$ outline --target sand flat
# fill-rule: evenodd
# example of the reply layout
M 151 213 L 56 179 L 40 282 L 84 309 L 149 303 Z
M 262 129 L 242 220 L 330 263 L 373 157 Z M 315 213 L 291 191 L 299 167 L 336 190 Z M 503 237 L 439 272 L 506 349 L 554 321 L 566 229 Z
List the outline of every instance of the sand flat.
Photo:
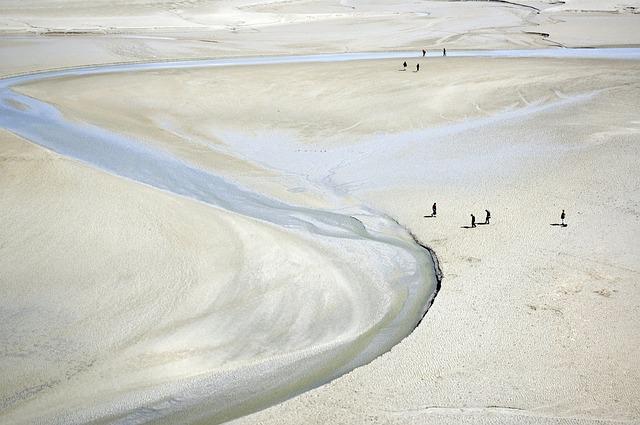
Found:
M 640 335 L 637 330 L 638 296 L 638 173 L 636 163 L 639 132 L 635 83 L 617 85 L 591 98 L 445 136 L 422 136 L 434 148 L 421 155 L 407 146 L 411 156 L 393 158 L 399 163 L 377 168 L 375 175 L 389 177 L 419 162 L 423 173 L 379 184 L 388 190 L 375 190 L 376 184 L 369 184 L 358 196 L 397 218 L 440 255 L 445 278 L 441 292 L 426 321 L 399 347 L 372 363 L 327 386 L 257 414 L 241 419 L 234 423 L 290 423 L 297 415 L 313 415 L 312 423 L 514 423 L 635 423 L 639 415 L 636 359 L 640 350 Z M 335 182 L 358 192 L 357 185 L 347 185 L 349 177 L 371 178 L 374 173 L 362 175 L 376 160 L 363 164 L 352 163 L 353 169 L 333 174 Z M 492 211 L 493 224 L 468 230 L 470 212 L 482 223 L 485 207 Z M 568 228 L 556 227 L 562 207 L 574 212 Z M 431 201 L 439 201 L 439 218 L 426 220 L 418 211 L 428 214 Z M 521 152 L 499 147 L 529 145 Z M 392 136 L 385 139 L 387 145 L 395 142 Z M 376 382 L 376 387 L 368 387 L 365 382 Z
M 181 135 L 214 140 L 255 166 L 283 173 L 282 183 L 296 176 L 308 176 L 310 183 L 331 187 L 352 203 L 364 203 L 393 216 L 439 253 L 446 281 L 437 302 L 421 326 L 390 353 L 334 382 L 259 413 L 236 421 L 240 423 L 290 423 L 301 415 L 314 415 L 310 423 L 423 423 L 426 419 L 446 423 L 489 423 L 497 418 L 503 423 L 597 423 L 610 420 L 631 423 L 638 415 L 636 374 L 632 365 L 640 347 L 640 338 L 636 330 L 638 258 L 637 241 L 637 141 L 640 134 L 637 118 L 637 61 L 538 59 L 460 59 L 428 61 L 422 73 L 398 72 L 394 61 L 335 64 L 313 64 L 100 76 L 44 82 L 20 87 L 21 91 L 61 106 L 72 119 L 89 121 L 136 136 L 144 135 L 144 126 L 120 128 L 118 114 L 143 124 L 158 113 L 184 124 Z M 150 86 L 134 104 L 87 89 L 110 85 L 121 76 L 128 85 Z M 483 208 L 491 209 L 494 219 L 492 225 L 464 230 L 471 211 L 483 222 Z M 158 88 L 163 82 L 171 100 L 183 95 L 193 101 L 175 110 Z M 398 120 L 375 119 L 382 117 L 392 92 Z M 555 226 L 561 208 L 571 211 L 568 228 Z M 432 199 L 439 202 L 440 217 L 425 220 Z M 105 98 L 108 118 L 91 110 Z M 284 73 L 295 82 L 284 87 L 276 83 Z M 251 143 L 269 143 L 263 155 Z M 350 72 L 359 77 L 351 81 L 339 78 Z M 382 82 L 387 91 L 377 93 L 374 86 Z M 341 128 L 334 138 L 327 128 Z M 266 105 L 277 98 L 276 111 Z
M 53 379 L 36 392 L 23 391 L 20 379 L 7 389 L 11 409 L 2 416 L 10 423 L 37 421 L 70 422 L 132 420 L 194 421 L 203 418 L 219 422 L 243 415 L 323 383 L 377 357 L 410 333 L 428 308 L 436 286 L 433 262 L 428 252 L 413 241 L 409 234 L 392 220 L 365 209 L 351 211 L 346 214 L 289 205 L 239 187 L 170 153 L 86 123 L 68 122 L 51 105 L 15 93 L 3 86 L 3 125 L 45 147 L 93 168 L 165 193 L 198 201 L 218 210 L 268 223 L 302 241 L 301 247 L 314 262 L 309 270 L 293 245 L 281 252 L 276 246 L 290 239 L 274 236 L 274 243 L 255 237 L 251 226 L 238 226 L 247 238 L 241 245 L 258 244 L 263 253 L 254 256 L 246 250 L 229 252 L 233 260 L 198 258 L 212 267 L 221 262 L 230 280 L 213 275 L 206 284 L 211 292 L 203 295 L 191 287 L 198 282 L 190 272 L 185 278 L 187 300 L 177 299 L 171 275 L 152 282 L 135 272 L 139 264 L 131 263 L 132 273 L 123 278 L 123 285 L 142 277 L 145 283 L 155 285 L 150 291 L 175 302 L 166 321 L 155 322 L 130 341 L 128 318 L 101 310 L 97 317 L 84 319 L 88 331 L 101 324 L 120 348 L 63 379 Z M 133 320 L 155 319 L 159 312 L 144 313 L 142 300 L 127 300 Z M 54 317 L 29 325 L 45 335 L 48 327 L 59 330 L 61 321 Z M 51 359 L 57 368 L 83 355 L 74 351 Z M 100 293 L 92 292 L 82 299 L 81 308 L 92 310 Z M 38 357 L 40 349 L 25 356 L 45 373 L 49 370 Z M 91 336 L 70 328 L 70 337 L 92 345 Z M 45 281 L 30 275 L 25 281 L 37 291 L 47 285 Z M 17 295 L 22 304 L 31 305 L 34 293 Z M 318 320 L 325 315 L 331 322 L 340 317 L 338 327 Z M 6 338 L 26 332 L 20 324 Z M 81 270 L 94 275 L 93 264 L 84 264 Z M 130 355 L 137 358 L 132 372 L 121 364 L 131 365 Z M 179 357 L 164 352 L 178 345 Z M 108 290 L 114 288 L 109 279 L 99 280 Z M 296 301 L 294 288 L 299 287 L 304 298 Z M 171 262 L 165 266 L 180 272 L 183 268 Z M 91 393 L 84 390 L 88 380 L 94 381 Z M 68 290 L 76 292 L 79 282 L 72 281 Z M 315 335 L 307 329 L 307 325 L 323 330 Z M 8 182 L 7 191 L 16 190 L 16 182 Z M 126 297 L 126 289 L 116 290 L 116 295 Z M 222 249 L 227 238 L 223 237 L 216 249 Z M 291 305 L 288 309 L 271 297 Z M 92 246 L 100 250 L 104 244 L 98 242 Z M 75 312 L 77 305 L 64 306 Z
M 390 216 L 437 252 L 446 279 L 434 305 L 417 329 L 385 355 L 321 387 L 232 422 L 245 424 L 334 423 L 357 424 L 574 424 L 637 423 L 640 417 L 638 304 L 640 188 L 637 161 L 640 138 L 638 60 L 428 58 L 419 73 L 398 71 L 397 60 L 148 72 L 52 80 L 21 86 L 16 90 L 57 106 L 71 122 L 98 125 L 273 198 L 294 205 L 358 214 L 371 230 L 390 231 L 384 215 Z M 253 412 L 310 387 L 307 364 L 294 361 L 318 348 L 312 371 L 329 377 L 352 351 L 335 352 L 336 344 L 360 335 L 390 306 L 386 285 L 394 279 L 377 268 L 399 260 L 392 249 L 358 249 L 287 230 L 108 173 L 51 152 L 0 129 L 0 260 L 3 322 L 0 395 L 0 418 L 7 423 L 150 421 L 154 423 L 217 423 Z M 213 57 L 381 50 L 533 48 L 553 46 L 638 46 L 639 1 L 493 2 L 257 2 L 93 1 L 4 1 L 0 2 L 0 75 L 91 64 Z M 290 361 L 286 374 L 271 374 L 278 391 L 250 379 L 278 369 L 258 366 L 238 379 L 238 371 L 273 358 Z M 467 229 L 472 211 L 482 223 L 486 207 L 493 213 L 492 225 Z M 438 218 L 424 218 L 434 200 L 439 206 Z M 557 226 L 561 209 L 567 209 L 569 227 Z M 199 401 L 189 409 L 171 409 L 190 398 Z
M 416 148 L 425 156 L 439 151 L 465 154 L 454 143 L 420 144 L 413 150 L 411 144 L 438 134 L 461 132 L 468 128 L 487 126 L 500 116 L 515 117 L 575 101 L 634 81 L 638 70 L 637 62 L 577 59 L 497 58 L 427 58 L 421 72 L 403 71 L 399 60 L 301 64 L 151 71 L 64 78 L 21 85 L 16 90 L 57 105 L 69 119 L 93 123 L 169 151 L 190 162 L 268 191 L 275 196 L 310 206 L 350 201 L 333 197 L 324 180 L 328 173 L 341 175 L 345 158 L 367 162 L 356 179 L 370 178 L 373 186 L 386 184 L 395 178 L 396 164 L 390 163 L 384 178 L 375 175 L 383 171 L 374 164 L 383 154 L 406 155 L 397 160 L 401 165 Z M 403 169 L 419 181 L 400 177 L 404 185 L 422 181 L 421 164 L 410 161 Z M 452 173 L 445 173 L 428 177 L 447 180 Z M 488 140 L 487 144 L 499 148 L 502 144 Z M 139 94 L 133 97 L 126 95 L 132 88 Z M 432 161 L 431 167 L 443 169 L 443 165 Z M 306 185 L 310 187 L 300 193 L 294 189 Z M 481 69 L 471 72 L 472 65 Z
M 147 0 L 118 2 L 99 0 L 89 2 L 62 0 L 4 0 L 0 7 L 0 76 L 45 69 L 103 63 L 231 56 L 394 50 L 447 49 L 487 49 L 563 47 L 640 46 L 640 34 L 634 30 L 640 23 L 640 4 L 637 0 L 603 1 L 576 4 L 544 1 L 513 2 L 429 1 L 410 3 L 399 1 L 386 2 L 368 1 L 355 4 L 339 1 L 308 1 L 298 2 L 262 1 L 225 2 L 206 0 L 192 2 Z
M 2 132 L 2 271 L 3 351 L 2 416 L 4 423 L 81 422 L 127 414 L 152 419 L 172 413 L 160 400 L 175 397 L 174 405 L 206 396 L 207 409 L 195 405 L 181 417 L 194 419 L 197 408 L 222 417 L 238 416 L 242 399 L 257 407 L 283 395 L 277 392 L 255 390 L 279 382 L 278 375 L 263 379 L 270 371 L 289 364 L 287 391 L 304 388 L 351 359 L 357 351 L 353 343 L 367 348 L 371 337 L 361 335 L 389 320 L 389 302 L 395 313 L 403 293 L 380 295 L 391 276 L 371 274 L 375 266 L 360 264 L 366 270 L 366 284 L 356 285 L 353 264 L 333 263 L 337 249 L 252 220 L 103 173 L 34 146 L 10 134 Z M 347 241 L 336 248 L 359 256 L 357 245 Z M 363 248 L 379 252 L 370 258 L 379 258 L 385 247 Z M 153 412 L 135 409 L 156 404 Z M 258 379 L 245 388 L 249 375 Z M 308 286 L 307 275 L 313 277 L 313 287 Z

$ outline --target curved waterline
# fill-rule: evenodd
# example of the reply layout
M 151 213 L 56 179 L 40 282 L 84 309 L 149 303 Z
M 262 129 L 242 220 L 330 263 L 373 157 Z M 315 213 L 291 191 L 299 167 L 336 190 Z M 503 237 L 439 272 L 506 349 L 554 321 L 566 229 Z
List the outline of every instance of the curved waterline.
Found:
M 96 66 L 42 72 L 0 80 L 0 126 L 39 145 L 112 174 L 249 217 L 274 224 L 292 231 L 304 232 L 328 239 L 348 239 L 360 242 L 386 245 L 413 258 L 411 270 L 405 264 L 395 263 L 386 267 L 396 267 L 400 275 L 392 284 L 404 286 L 405 290 L 401 310 L 391 312 L 355 340 L 341 341 L 312 353 L 289 353 L 288 367 L 304 369 L 304 375 L 282 377 L 283 372 L 273 369 L 269 360 L 251 366 L 255 371 L 251 385 L 264 380 L 278 380 L 278 387 L 269 393 L 244 398 L 220 410 L 207 410 L 213 393 L 220 392 L 217 381 L 208 376 L 199 376 L 189 382 L 189 393 L 179 386 L 166 389 L 161 398 L 148 396 L 141 405 L 128 409 L 117 407 L 76 415 L 63 413 L 55 419 L 74 422 L 104 419 L 109 422 L 126 423 L 142 423 L 150 420 L 167 421 L 186 410 L 198 411 L 194 419 L 208 418 L 213 422 L 221 422 L 262 408 L 324 383 L 370 361 L 385 352 L 411 332 L 423 316 L 434 297 L 438 284 L 437 267 L 428 252 L 411 239 L 411 235 L 391 220 L 382 216 L 374 217 L 385 224 L 372 228 L 368 221 L 359 220 L 350 215 L 290 205 L 243 188 L 210 172 L 199 169 L 164 152 L 95 126 L 67 121 L 54 106 L 13 91 L 12 86 L 54 78 L 149 70 L 206 67 L 402 58 L 411 56 L 406 52 L 382 52 L 345 54 L 222 59 Z M 640 49 L 551 49 L 538 51 L 468 52 L 449 52 L 449 56 L 539 57 L 563 57 L 640 58 Z M 326 360 L 333 355 L 335 360 Z
M 389 296 L 385 311 L 371 318 L 371 324 L 357 335 L 344 335 L 332 342 L 313 346 L 306 350 L 288 353 L 242 367 L 244 378 L 241 387 L 233 380 L 239 370 L 214 371 L 183 381 L 136 391 L 134 405 L 123 397 L 77 412 L 62 409 L 51 416 L 21 419 L 18 414 L 8 417 L 10 424 L 32 421 L 71 423 L 97 421 L 120 423 L 169 422 L 206 419 L 211 423 L 222 422 L 260 409 L 320 385 L 372 360 L 388 350 L 412 331 L 424 315 L 435 294 L 437 281 L 430 253 L 414 243 L 402 228 L 389 219 L 364 210 L 353 212 L 355 216 L 291 205 L 246 189 L 208 171 L 202 170 L 167 153 L 93 125 L 68 121 L 54 106 L 11 90 L 14 85 L 64 76 L 85 75 L 81 69 L 42 73 L 3 80 L 0 84 L 0 126 L 38 145 L 111 174 L 248 217 L 273 224 L 292 232 L 312 235 L 330 241 L 344 240 L 361 247 L 361 252 L 383 252 L 382 245 L 389 254 L 377 267 L 388 278 Z M 264 387 L 265 383 L 275 383 L 265 392 L 246 395 L 246 388 Z M 117 66 L 118 72 L 150 68 L 150 64 L 132 66 Z M 91 68 L 86 73 L 104 73 L 105 69 Z M 134 398 L 134 394 L 126 393 L 127 398 Z M 340 262 L 350 261 L 346 255 Z
M 0 78 L 0 89 L 19 84 L 46 79 L 61 77 L 80 76 L 150 70 L 219 67 L 258 65 L 304 63 L 343 62 L 366 60 L 398 59 L 409 58 L 422 59 L 421 53 L 414 51 L 380 51 L 373 52 L 335 53 L 300 55 L 255 56 L 249 57 L 231 57 L 204 59 L 169 60 L 146 62 L 131 62 L 85 66 L 39 71 L 30 73 L 14 75 Z M 558 58 L 611 59 L 640 60 L 640 48 L 546 48 L 544 49 L 480 50 L 447 50 L 447 57 L 528 58 Z M 429 58 L 442 57 L 441 50 L 431 50 L 425 55 Z

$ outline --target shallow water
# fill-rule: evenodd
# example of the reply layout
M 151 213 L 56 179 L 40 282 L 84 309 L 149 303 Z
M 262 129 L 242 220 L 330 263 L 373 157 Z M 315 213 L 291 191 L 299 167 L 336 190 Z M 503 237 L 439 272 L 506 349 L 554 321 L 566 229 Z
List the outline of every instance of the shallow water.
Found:
M 287 204 L 241 187 L 210 172 L 197 168 L 162 151 L 92 125 L 68 121 L 54 106 L 10 90 L 12 85 L 49 78 L 103 72 L 109 69 L 120 72 L 154 68 L 153 64 L 49 72 L 4 80 L 0 86 L 0 126 L 35 143 L 60 154 L 112 174 L 235 213 L 279 226 L 288 230 L 320 238 L 338 252 L 341 246 L 350 246 L 353 251 L 371 259 L 372 266 L 379 269 L 377 273 L 386 276 L 386 288 L 372 288 L 371 294 L 384 294 L 387 311 L 360 320 L 370 324 L 356 334 L 338 335 L 332 345 L 312 346 L 304 353 L 283 353 L 279 358 L 235 370 L 233 376 L 243 376 L 239 383 L 222 371 L 210 370 L 209 375 L 200 373 L 186 381 L 154 386 L 148 382 L 139 382 L 140 390 L 101 400 L 100 406 L 88 406 L 74 413 L 73 406 L 60 406 L 43 414 L 21 415 L 20 404 L 34 401 L 28 397 L 20 399 L 21 388 L 16 388 L 17 402 L 12 403 L 13 412 L 7 419 L 8 423 L 47 422 L 84 422 L 94 420 L 121 423 L 138 423 L 169 418 L 179 413 L 183 421 L 186 410 L 195 412 L 188 420 L 206 418 L 216 422 L 251 412 L 319 385 L 371 360 L 385 352 L 411 332 L 426 311 L 436 289 L 436 278 L 430 254 L 412 241 L 410 236 L 392 220 L 368 211 L 353 211 L 359 217 Z M 353 254 L 345 253 L 335 261 L 350 262 Z M 269 389 L 246 396 L 247 390 L 262 387 Z M 299 372 L 290 375 L 278 372 L 286 367 Z M 269 382 L 278 383 L 278 392 L 268 386 Z M 354 287 L 369 279 L 363 274 Z M 166 69 L 169 65 L 164 63 L 157 66 Z M 368 301 L 354 300 L 355 304 Z
M 314 348 L 304 353 L 284 353 L 280 358 L 248 366 L 232 373 L 213 370 L 184 381 L 155 387 L 149 382 L 140 383 L 140 390 L 106 398 L 98 406 L 87 406 L 75 412 L 73 406 L 58 406 L 56 410 L 29 416 L 21 415 L 21 405 L 34 400 L 26 396 L 13 404 L 8 423 L 51 422 L 74 423 L 95 420 L 118 423 L 141 423 L 149 421 L 170 421 L 180 413 L 182 422 L 205 418 L 218 422 L 254 411 L 324 383 L 379 356 L 409 334 L 422 317 L 436 289 L 436 278 L 431 256 L 412 241 L 410 235 L 392 220 L 368 210 L 356 211 L 351 215 L 290 205 L 244 188 L 221 177 L 180 160 L 165 152 L 95 126 L 66 120 L 54 106 L 11 90 L 15 85 L 52 78 L 148 70 L 312 62 L 323 62 L 420 57 L 412 52 L 374 52 L 362 53 L 296 56 L 238 58 L 97 66 L 42 72 L 0 80 L 0 126 L 41 146 L 109 173 L 184 197 L 302 234 L 307 234 L 339 249 L 341 241 L 351 241 L 361 254 L 386 255 L 378 263 L 379 272 L 388 278 L 386 292 L 397 304 L 389 302 L 387 314 L 372 317 L 370 327 L 357 335 L 343 335 L 332 345 Z M 487 51 L 449 51 L 448 56 L 543 57 L 640 59 L 640 49 L 544 49 L 539 50 Z M 274 381 L 277 387 L 247 395 L 252 388 L 267 388 L 264 383 Z M 302 371 L 288 376 L 280 370 Z M 353 261 L 346 253 L 341 261 Z M 25 390 L 16 387 L 16 395 Z

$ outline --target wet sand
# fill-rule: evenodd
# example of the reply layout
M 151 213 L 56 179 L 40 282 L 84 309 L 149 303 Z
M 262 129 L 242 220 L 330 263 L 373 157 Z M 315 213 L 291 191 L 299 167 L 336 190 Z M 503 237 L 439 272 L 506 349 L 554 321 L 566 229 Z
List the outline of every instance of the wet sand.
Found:
M 437 253 L 444 276 L 438 299 L 419 326 L 388 353 L 334 381 L 233 423 L 562 424 L 636 423 L 640 415 L 638 306 L 640 188 L 637 162 L 640 137 L 638 61 L 516 58 L 427 58 L 418 73 L 400 71 L 398 60 L 143 72 L 61 79 L 21 86 L 20 92 L 55 105 L 70 121 L 101 126 L 263 195 L 293 205 L 348 214 L 358 211 L 367 225 L 387 231 L 394 220 Z M 364 283 L 388 284 L 390 276 L 372 273 L 384 257 L 327 243 L 123 178 L 51 152 L 4 131 L 0 135 L 1 226 L 0 241 L 4 320 L 2 370 L 10 370 L 0 386 L 0 418 L 9 423 L 84 421 L 102 416 L 114 399 L 124 411 L 176 390 L 176 382 L 320 345 L 360 331 L 388 300 Z M 81 8 L 71 13 L 3 4 L 2 75 L 83 64 L 192 57 L 430 47 L 466 48 L 538 47 L 554 45 L 637 45 L 633 5 L 570 1 L 558 6 L 536 1 L 528 7 L 482 2 L 427 2 L 428 16 L 411 9 L 387 14 L 389 6 L 369 5 L 344 13 L 345 4 L 258 4 L 214 14 L 205 1 L 171 13 L 171 1 L 154 8 L 115 9 L 100 2 L 90 13 Z M 141 412 L 137 419 L 165 423 L 210 422 L 211 405 L 162 416 L 185 399 L 171 399 Z M 224 401 L 230 383 L 248 384 L 247 377 L 228 379 L 189 388 Z M 471 212 L 482 222 L 485 208 L 492 210 L 492 224 L 467 229 Z M 217 422 L 264 407 L 258 403 L 212 421 Z M 163 389 L 139 399 L 141 383 Z M 567 227 L 557 226 L 561 209 L 567 210 Z M 438 203 L 438 218 L 426 218 L 434 201 Z M 362 293 L 352 294 L 353 282 L 361 282 Z M 70 37 L 54 33 L 84 31 Z
M 287 423 L 302 412 L 315 411 L 320 421 L 350 421 L 356 423 L 374 411 L 380 422 L 419 423 L 431 417 L 444 421 L 484 421 L 494 417 L 515 423 L 567 421 L 632 420 L 637 414 L 632 366 L 639 340 L 634 328 L 636 262 L 634 198 L 635 164 L 637 62 L 603 60 L 434 58 L 421 74 L 398 72 L 395 61 L 287 65 L 209 70 L 165 71 L 71 78 L 21 86 L 20 91 L 55 104 L 72 120 L 87 121 L 140 139 L 202 166 L 216 168 L 218 151 L 234 155 L 255 169 L 274 176 L 273 187 L 305 187 L 305 192 L 274 190 L 271 195 L 304 205 L 308 199 L 321 199 L 326 206 L 339 197 L 344 208 L 364 204 L 393 217 L 439 254 L 445 278 L 439 298 L 425 320 L 410 337 L 371 364 L 322 387 L 238 422 Z M 225 176 L 267 191 L 259 175 L 223 166 Z M 482 222 L 484 208 L 492 210 L 493 224 L 465 230 L 471 211 Z M 134 87 L 146 90 L 135 100 L 113 92 L 117 80 L 124 91 Z M 398 120 L 382 120 L 391 97 L 402 100 L 392 107 Z M 562 208 L 569 212 L 569 227 L 555 226 Z M 438 218 L 424 218 L 433 200 L 439 203 Z M 285 73 L 296 85 L 273 84 Z M 337 400 L 349 400 L 349 413 L 335 406 Z M 609 211 L 607 199 L 617 199 L 615 211 Z M 189 99 L 180 109 L 173 106 L 180 98 Z M 373 80 L 387 89 L 375 92 Z M 605 214 L 614 215 L 611 223 L 601 220 Z M 276 110 L 266 106 L 277 98 Z M 594 166 L 603 166 L 594 179 Z M 607 318 L 615 311 L 615 324 Z M 470 61 L 479 66 L 471 73 Z M 351 72 L 354 80 L 341 78 Z M 332 135 L 328 128 L 342 129 Z

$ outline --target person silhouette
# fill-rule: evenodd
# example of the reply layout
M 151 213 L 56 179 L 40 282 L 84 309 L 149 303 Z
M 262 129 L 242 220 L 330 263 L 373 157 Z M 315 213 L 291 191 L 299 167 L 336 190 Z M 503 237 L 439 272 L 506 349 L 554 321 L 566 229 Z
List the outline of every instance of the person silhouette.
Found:
M 491 215 L 489 210 L 485 210 L 486 213 L 485 224 L 489 224 L 490 222 Z
M 426 51 L 424 48 L 422 51 L 422 57 L 425 57 L 426 53 Z
M 405 60 L 403 63 L 403 68 L 405 71 L 407 67 L 407 63 Z
M 419 62 L 416 66 L 416 72 L 418 72 L 420 67 L 420 66 Z
M 443 48 L 443 57 L 446 57 L 446 48 Z
M 474 228 L 476 227 L 476 224 L 475 217 L 472 213 L 471 216 L 471 227 Z
M 432 206 L 432 216 L 435 217 L 436 217 L 436 213 L 437 209 L 435 201 Z
M 564 221 L 566 217 L 565 211 L 563 208 L 561 215 L 561 223 L 563 227 L 567 225 L 564 222 Z

